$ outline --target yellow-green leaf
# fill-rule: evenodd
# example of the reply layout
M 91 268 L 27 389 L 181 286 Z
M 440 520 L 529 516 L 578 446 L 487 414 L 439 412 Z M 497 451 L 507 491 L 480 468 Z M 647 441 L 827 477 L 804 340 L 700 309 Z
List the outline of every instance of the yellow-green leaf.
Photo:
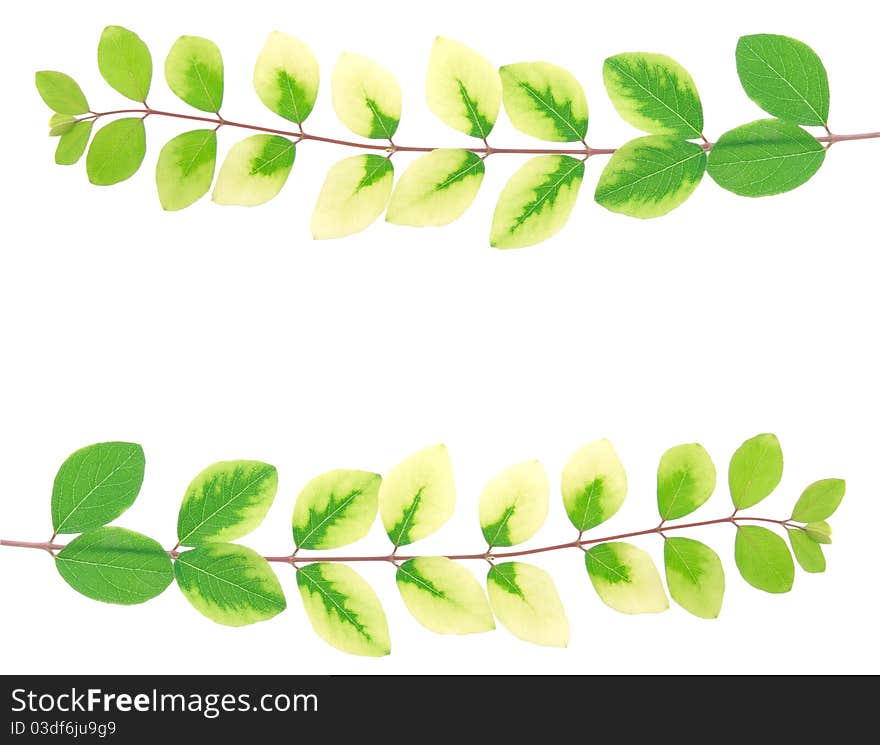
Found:
M 479 515 L 482 532 L 489 546 L 512 546 L 528 540 L 541 528 L 548 513 L 550 487 L 546 473 L 540 462 L 532 460 L 509 467 L 493 478 L 482 492 L 479 505 Z
M 333 71 L 331 82 L 333 107 L 338 117 L 346 127 L 356 134 L 373 139 L 391 139 L 397 129 L 401 115 L 402 97 L 400 86 L 390 72 L 376 62 L 357 54 L 345 53 L 339 59 Z
M 461 634 L 478 633 L 494 629 L 494 619 L 484 592 L 470 571 L 461 565 L 444 557 L 421 557 L 405 561 L 397 570 L 397 584 L 402 598 L 408 609 L 418 622 L 435 633 L 448 634 Z
M 580 84 L 571 73 L 561 67 L 545 62 L 528 62 L 507 65 L 500 68 L 504 106 L 514 126 L 522 132 L 543 140 L 558 142 L 569 142 L 582 141 L 586 135 L 588 123 L 588 108 L 585 94 Z
M 80 121 L 75 124 L 60 137 L 55 154 L 55 162 L 60 165 L 72 165 L 79 161 L 88 144 L 93 125 L 93 121 Z
M 119 26 L 108 26 L 104 30 L 100 39 L 98 49 L 98 64 L 100 72 L 108 84 L 125 97 L 138 102 L 145 102 L 150 88 L 152 76 L 152 59 L 148 48 L 136 33 Z
M 277 195 L 286 182 L 295 160 L 295 143 L 282 136 L 261 134 L 249 137 L 233 146 L 228 153 L 219 173 L 212 195 L 213 202 L 223 205 L 256 206 L 265 203 Z
M 581 160 L 563 155 L 540 155 L 526 162 L 509 180 L 502 191 L 495 209 L 490 236 L 491 246 L 498 248 L 517 248 L 533 245 L 551 237 L 564 227 L 574 206 L 584 173 L 584 164 Z
M 502 625 L 518 638 L 539 645 L 557 647 L 566 647 L 569 640 L 569 623 L 554 583 L 549 574 L 536 566 L 519 562 L 507 562 L 490 567 L 487 579 L 487 588 L 492 610 Z
M 667 584 L 671 597 L 687 611 L 699 617 L 708 619 L 715 618 L 720 614 L 725 586 L 725 577 L 720 558 L 714 550 L 702 543 L 693 539 L 678 537 L 668 537 L 664 542 L 664 559 Z
M 817 481 L 806 488 L 795 505 L 791 518 L 800 522 L 812 522 L 826 519 L 834 513 L 843 499 L 845 492 L 845 480 L 832 478 Z
M 163 209 L 172 211 L 186 208 L 198 200 L 209 191 L 214 175 L 216 162 L 217 136 L 214 129 L 202 129 L 183 133 L 173 138 L 162 148 L 157 162 L 156 173 L 157 190 Z
M 737 529 L 735 548 L 735 560 L 742 577 L 752 586 L 770 593 L 785 593 L 792 589 L 794 577 L 794 567 L 791 555 L 783 539 L 767 528 L 751 525 L 746 526 L 740 525 Z
M 197 109 L 209 112 L 218 112 L 222 105 L 224 90 L 224 70 L 222 58 L 219 48 L 210 40 L 194 36 L 181 36 L 171 48 L 165 62 L 165 77 L 170 88 L 182 100 Z
M 600 524 L 614 515 L 623 503 L 627 492 L 627 482 L 625 470 L 611 443 L 604 439 L 584 446 L 572 455 L 565 467 L 562 476 L 562 493 L 567 515 L 576 529 L 583 532 Z
M 491 63 L 478 53 L 461 43 L 439 36 L 432 47 L 428 68 L 426 83 L 427 102 L 432 112 L 447 125 L 473 137 L 486 138 L 491 131 L 497 118 L 501 102 L 502 88 L 499 74 Z
M 787 531 L 795 558 L 803 570 L 809 573 L 820 573 L 825 571 L 826 561 L 821 545 L 808 536 L 805 531 L 798 528 L 789 528 Z
M 319 83 L 319 65 L 311 50 L 299 39 L 284 33 L 276 31 L 270 34 L 256 62 L 254 73 L 254 87 L 260 99 L 271 111 L 293 122 L 302 123 L 312 111 L 316 99 Z
M 112 185 L 126 180 L 136 173 L 142 163 L 146 153 L 146 133 L 142 117 L 131 117 L 112 121 L 97 131 L 90 146 L 86 159 L 86 167 L 90 182 L 100 186 Z
M 708 453 L 702 445 L 694 443 L 675 446 L 666 451 L 662 457 L 658 468 L 657 483 L 658 508 L 662 521 L 673 520 L 686 516 L 697 509 L 708 500 L 714 490 L 716 482 L 716 474 L 715 467 Z
M 595 545 L 584 554 L 588 573 L 595 590 L 604 603 L 615 610 L 628 614 L 655 613 L 667 610 L 669 605 L 657 570 L 650 556 L 643 550 L 625 542 L 613 542 Z
M 735 452 L 731 458 L 728 475 L 729 487 L 734 506 L 738 510 L 745 509 L 756 504 L 765 498 L 774 490 L 781 480 L 783 468 L 783 457 L 780 444 L 775 435 L 767 433 L 758 435 L 744 442 Z
M 378 511 L 378 492 L 382 479 L 378 474 L 356 470 L 335 470 L 323 474 L 311 480 L 303 489 L 297 498 L 293 515 L 293 535 L 297 547 L 309 549 L 329 549 L 343 546 L 363 538 L 369 531 Z
M 386 618 L 379 599 L 368 583 L 356 572 L 345 564 L 324 562 L 305 565 L 297 570 L 297 583 L 307 615 L 316 633 L 329 644 L 342 651 L 351 654 L 376 657 L 390 654 L 391 645 Z
M 455 490 L 451 463 L 445 445 L 438 445 L 421 450 L 395 466 L 385 477 L 379 491 L 379 508 L 385 530 L 395 546 L 406 545 L 425 537 L 439 529 L 453 515 L 455 500 Z
M 35 74 L 35 81 L 38 92 L 48 107 L 56 113 L 70 115 L 89 113 L 89 105 L 80 87 L 74 79 L 64 73 L 53 71 L 40 71 Z
M 832 540 L 831 536 L 832 532 L 831 526 L 826 521 L 815 521 L 807 524 L 804 529 L 805 535 L 818 544 L 831 544 Z
M 345 158 L 330 169 L 320 192 L 311 220 L 311 228 L 314 239 L 339 238 L 362 231 L 375 221 L 385 209 L 392 191 L 394 171 L 392 163 L 388 158 L 374 154 L 365 154 Z
M 459 149 L 438 149 L 416 159 L 404 172 L 392 194 L 386 218 L 391 223 L 414 226 L 443 226 L 459 218 L 474 200 L 482 182 L 485 170 L 482 159 L 470 151 Z

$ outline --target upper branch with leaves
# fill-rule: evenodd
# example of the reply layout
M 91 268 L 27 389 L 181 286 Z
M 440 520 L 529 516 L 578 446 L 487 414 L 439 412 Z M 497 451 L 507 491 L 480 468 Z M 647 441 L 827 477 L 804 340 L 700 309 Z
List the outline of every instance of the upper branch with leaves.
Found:
M 380 656 L 390 652 L 390 635 L 381 602 L 369 584 L 348 564 L 373 561 L 392 567 L 403 603 L 419 623 L 438 634 L 466 634 L 493 630 L 496 618 L 517 638 L 546 646 L 566 646 L 570 627 L 553 579 L 543 569 L 515 558 L 567 550 L 582 550 L 589 579 L 604 604 L 627 614 L 664 612 L 668 607 L 667 591 L 649 554 L 626 540 L 646 536 L 663 537 L 666 586 L 672 599 L 692 615 L 707 619 L 719 616 L 726 585 L 720 557 L 701 541 L 669 534 L 704 526 L 729 525 L 736 529 L 735 562 L 745 582 L 769 593 L 786 593 L 792 588 L 795 571 L 790 551 L 776 530 L 787 534 L 797 561 L 806 572 L 824 572 L 823 544 L 831 543 L 828 519 L 844 497 L 845 482 L 826 478 L 805 488 L 788 519 L 740 514 L 768 496 L 782 480 L 783 455 L 777 437 L 765 433 L 747 440 L 731 457 L 728 475 L 733 514 L 695 522 L 680 522 L 710 499 L 716 484 L 715 465 L 701 444 L 682 444 L 663 453 L 657 472 L 658 525 L 599 538 L 587 534 L 618 512 L 627 494 L 627 478 L 622 464 L 608 440 L 597 441 L 574 452 L 561 475 L 562 502 L 576 534 L 567 542 L 518 549 L 538 533 L 548 513 L 550 488 L 546 473 L 538 460 L 513 465 L 490 480 L 479 499 L 479 520 L 486 545 L 476 552 L 437 556 L 407 555 L 400 550 L 439 530 L 454 513 L 455 493 L 451 463 L 444 445 L 424 449 L 392 468 L 385 477 L 363 470 L 333 470 L 309 481 L 296 499 L 292 519 L 293 552 L 267 557 L 234 542 L 259 526 L 269 510 L 277 490 L 277 469 L 260 461 L 217 462 L 204 470 L 188 486 L 179 511 L 176 544 L 168 550 L 151 538 L 121 527 L 107 526 L 133 504 L 144 478 L 144 453 L 139 445 L 122 442 L 100 443 L 76 451 L 60 466 L 50 499 L 53 535 L 45 542 L 2 540 L 0 545 L 42 550 L 52 556 L 62 578 L 75 590 L 98 601 L 128 605 L 142 603 L 162 593 L 174 579 L 191 605 L 214 622 L 237 627 L 269 619 L 286 609 L 286 599 L 272 564 L 292 565 L 304 607 L 316 632 L 332 646 L 355 655 Z M 385 553 L 374 555 L 328 555 L 321 552 L 356 542 L 368 534 L 378 512 L 391 546 Z M 485 590 L 460 562 L 474 560 L 488 563 Z M 67 546 L 55 541 L 60 534 L 78 534 Z
M 311 226 L 315 239 L 342 237 L 363 230 L 385 212 L 387 222 L 415 226 L 441 226 L 460 218 L 479 192 L 488 157 L 505 154 L 534 155 L 510 178 L 497 202 L 490 233 L 490 244 L 501 249 L 534 245 L 556 234 L 565 224 L 575 204 L 589 157 L 610 154 L 595 191 L 595 201 L 611 211 L 638 218 L 660 217 L 682 204 L 695 190 L 705 171 L 724 189 L 750 198 L 778 194 L 799 187 L 816 173 L 832 143 L 880 137 L 880 132 L 835 135 L 829 127 L 829 89 L 826 71 L 817 54 L 804 43 L 784 36 L 764 34 L 741 37 L 736 49 L 737 72 L 748 96 L 771 116 L 727 131 L 714 144 L 705 137 L 702 104 L 693 78 L 678 62 L 662 54 L 636 52 L 614 55 L 603 63 L 604 86 L 622 119 L 648 134 L 616 148 L 597 148 L 587 144 L 588 106 L 583 88 L 569 71 L 547 62 L 514 63 L 497 69 L 478 53 L 456 41 L 438 37 L 431 50 L 426 86 L 428 108 L 442 121 L 472 139 L 470 144 L 454 147 L 400 145 L 394 140 L 402 112 L 402 92 L 391 72 L 369 59 L 349 52 L 340 56 L 331 76 L 333 106 L 342 124 L 363 139 L 354 141 L 307 132 L 302 126 L 315 105 L 319 82 L 319 64 L 305 43 L 284 33 L 272 32 L 257 60 L 253 76 L 256 93 L 270 111 L 295 125 L 293 129 L 245 123 L 221 115 L 225 73 L 219 48 L 206 38 L 183 36 L 172 46 L 165 63 L 166 82 L 179 99 L 205 114 L 156 110 L 147 103 L 152 77 L 152 58 L 143 40 L 127 29 L 112 25 L 103 31 L 98 50 L 99 71 L 114 89 L 140 106 L 94 111 L 74 79 L 60 72 L 37 72 L 37 89 L 54 113 L 49 134 L 60 137 L 55 156 L 59 164 L 74 164 L 88 148 L 86 166 L 91 183 L 106 186 L 129 179 L 142 164 L 146 151 L 145 119 L 165 116 L 209 125 L 174 137 L 161 149 L 156 170 L 159 200 L 166 210 L 181 210 L 197 201 L 213 187 L 215 204 L 257 206 L 277 195 L 289 177 L 300 143 L 326 143 L 368 152 L 342 160 L 330 168 L 314 209 Z M 502 104 L 515 128 L 529 136 L 565 147 L 499 147 L 489 141 Z M 258 132 L 231 146 L 214 184 L 218 130 L 225 128 Z M 394 184 L 393 156 L 398 153 L 422 153 Z M 95 121 L 110 120 L 89 141 Z

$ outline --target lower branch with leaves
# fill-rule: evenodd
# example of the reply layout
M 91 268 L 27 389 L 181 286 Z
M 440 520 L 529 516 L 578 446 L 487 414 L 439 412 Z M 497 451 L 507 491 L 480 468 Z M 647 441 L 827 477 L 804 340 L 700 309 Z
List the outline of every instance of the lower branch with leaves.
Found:
M 146 155 L 145 120 L 162 116 L 209 126 L 175 136 L 160 151 L 155 175 L 159 199 L 166 211 L 187 208 L 212 190 L 215 204 L 253 206 L 272 200 L 286 183 L 301 143 L 323 143 L 367 152 L 340 161 L 329 170 L 314 209 L 310 227 L 315 238 L 338 238 L 364 230 L 385 212 L 387 222 L 418 227 L 447 225 L 460 217 L 477 197 L 489 158 L 503 154 L 533 156 L 509 179 L 496 204 L 490 234 L 492 247 L 523 248 L 548 239 L 564 227 L 575 204 L 589 158 L 610 155 L 594 193 L 596 202 L 614 212 L 637 218 L 658 218 L 685 203 L 707 173 L 719 186 L 741 196 L 758 197 L 785 193 L 807 182 L 818 170 L 834 143 L 880 138 L 880 132 L 833 134 L 829 124 L 829 87 L 826 69 L 815 51 L 802 42 L 782 35 L 760 34 L 741 37 L 736 48 L 736 69 L 746 94 L 771 117 L 738 126 L 712 142 L 705 136 L 702 104 L 694 79 L 678 62 L 660 53 L 622 53 L 605 59 L 602 76 L 609 96 L 621 118 L 646 134 L 617 147 L 593 147 L 586 142 L 589 118 L 586 93 L 571 72 L 547 62 L 514 63 L 497 68 L 481 55 L 455 40 L 436 38 L 430 54 L 426 84 L 427 105 L 440 120 L 472 140 L 464 146 L 399 145 L 395 139 L 402 112 L 402 92 L 392 73 L 368 58 L 346 52 L 338 59 L 331 77 L 333 107 L 342 124 L 363 140 L 358 141 L 306 132 L 302 126 L 316 104 L 320 65 L 301 40 L 280 32 L 271 33 L 254 68 L 254 90 L 269 110 L 296 126 L 292 129 L 238 122 L 221 114 L 224 89 L 224 61 L 215 43 L 201 37 L 183 36 L 171 48 L 164 67 L 168 87 L 184 102 L 205 114 L 159 110 L 146 103 L 153 77 L 150 49 L 135 33 L 116 25 L 105 28 L 98 46 L 98 69 L 111 88 L 139 105 L 94 112 L 77 83 L 63 72 L 41 71 L 35 75 L 38 92 L 53 111 L 49 134 L 60 137 L 55 162 L 72 165 L 88 150 L 86 167 L 91 183 L 106 186 L 126 180 L 138 171 Z M 500 147 L 489 140 L 503 104 L 513 126 L 528 136 L 565 146 Z M 215 181 L 219 129 L 256 132 L 231 147 Z M 392 157 L 399 153 L 421 153 L 394 185 Z M 95 122 L 107 122 L 89 143 Z
M 490 480 L 479 498 L 479 519 L 486 546 L 477 552 L 429 556 L 400 550 L 440 529 L 454 513 L 455 493 L 451 461 L 444 445 L 425 448 L 393 467 L 385 476 L 362 470 L 332 470 L 309 481 L 297 497 L 292 515 L 293 552 L 266 557 L 234 541 L 255 529 L 265 518 L 277 492 L 277 469 L 264 462 L 248 460 L 216 462 L 197 475 L 187 489 L 179 511 L 176 544 L 168 550 L 149 536 L 108 524 L 132 505 L 143 482 L 145 459 L 141 446 L 124 442 L 99 443 L 77 450 L 62 464 L 54 480 L 51 502 L 53 533 L 47 542 L 0 540 L 0 546 L 41 550 L 51 556 L 60 575 L 75 591 L 101 602 L 135 605 L 159 596 L 174 580 L 194 608 L 217 623 L 236 627 L 270 619 L 286 609 L 286 598 L 272 565 L 285 564 L 294 568 L 303 605 L 315 631 L 332 646 L 354 655 L 381 656 L 390 653 L 390 635 L 382 604 L 370 585 L 348 564 L 373 561 L 394 567 L 400 597 L 417 622 L 441 634 L 470 634 L 495 629 L 495 619 L 521 640 L 548 646 L 567 646 L 570 626 L 554 582 L 545 570 L 516 558 L 566 550 L 582 550 L 589 579 L 602 601 L 614 610 L 630 614 L 662 612 L 669 608 L 668 595 L 687 612 L 708 620 L 720 614 L 726 579 L 720 558 L 708 545 L 677 533 L 714 524 L 736 528 L 735 562 L 746 583 L 769 593 L 787 593 L 793 586 L 795 570 L 792 554 L 779 532 L 787 534 L 796 560 L 807 573 L 826 569 L 822 545 L 832 542 L 828 520 L 844 498 L 845 481 L 835 478 L 819 480 L 804 489 L 788 519 L 740 514 L 768 496 L 782 480 L 782 449 L 774 434 L 760 434 L 744 442 L 729 460 L 728 481 L 734 509 L 729 516 L 693 522 L 680 521 L 703 505 L 715 491 L 716 469 L 707 451 L 699 444 L 678 444 L 662 454 L 657 473 L 657 502 L 660 522 L 653 527 L 601 537 L 585 535 L 617 513 L 626 498 L 627 480 L 623 465 L 607 439 L 576 450 L 561 473 L 562 502 L 577 535 L 568 542 L 514 549 L 536 536 L 549 511 L 551 485 L 539 461 L 516 463 Z M 367 536 L 378 514 L 389 539 L 390 551 L 377 555 L 324 555 Z M 666 589 L 649 554 L 626 540 L 646 536 L 663 537 Z M 485 590 L 462 561 L 488 563 Z M 57 540 L 61 534 L 79 534 L 66 545 Z

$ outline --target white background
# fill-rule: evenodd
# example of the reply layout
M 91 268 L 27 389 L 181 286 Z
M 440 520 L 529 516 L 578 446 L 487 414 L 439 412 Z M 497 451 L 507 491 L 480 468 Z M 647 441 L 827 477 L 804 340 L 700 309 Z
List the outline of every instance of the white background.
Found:
M 703 98 L 708 138 L 762 115 L 738 86 L 733 53 L 739 34 L 786 33 L 812 43 L 829 67 L 833 129 L 846 133 L 880 128 L 874 59 L 878 13 L 876 3 L 803 4 L 796 15 L 784 4 L 739 1 L 734 12 L 716 13 L 693 3 L 438 3 L 425 10 L 412 3 L 201 2 L 4 4 L 0 26 L 3 79 L 3 240 L 0 286 L 2 337 L 0 537 L 43 540 L 50 535 L 49 499 L 54 471 L 70 451 L 89 443 L 117 438 L 141 442 L 147 453 L 147 475 L 139 500 L 118 522 L 173 546 L 178 503 L 190 478 L 211 461 L 258 457 L 279 467 L 279 494 L 264 524 L 242 542 L 272 554 L 291 550 L 290 519 L 295 496 L 308 478 L 336 466 L 384 470 L 422 446 L 445 441 L 456 469 L 459 509 L 446 528 L 413 548 L 424 553 L 481 549 L 476 500 L 485 480 L 506 465 L 536 456 L 550 473 L 555 500 L 534 546 L 573 538 L 558 495 L 560 468 L 578 445 L 610 437 L 629 470 L 630 496 L 620 513 L 596 532 L 613 533 L 655 525 L 654 469 L 665 447 L 697 439 L 711 451 L 719 468 L 719 493 L 696 515 L 703 519 L 729 514 L 726 461 L 742 439 L 764 430 L 778 433 L 787 458 L 780 490 L 751 513 L 784 518 L 803 486 L 818 478 L 841 475 L 849 483 L 823 576 L 798 573 L 792 593 L 773 597 L 745 585 L 732 562 L 734 530 L 724 525 L 691 534 L 715 547 L 726 561 L 728 587 L 721 619 L 702 622 L 675 606 L 660 616 L 626 617 L 605 608 L 590 587 L 579 552 L 536 558 L 555 578 L 573 627 L 570 648 L 556 651 L 518 642 L 504 630 L 463 638 L 432 635 L 407 614 L 387 565 L 360 567 L 382 598 L 390 623 L 394 652 L 382 660 L 346 657 L 316 637 L 302 611 L 292 570 L 280 567 L 290 610 L 270 621 L 239 630 L 214 625 L 196 613 L 174 587 L 142 607 L 107 606 L 79 596 L 61 580 L 44 552 L 0 549 L 2 672 L 340 673 L 345 672 L 878 672 L 876 574 L 878 502 L 877 193 L 880 141 L 836 145 L 815 180 L 789 195 L 752 201 L 723 192 L 708 177 L 686 205 L 663 219 L 643 222 L 608 213 L 591 200 L 604 158 L 590 162 L 574 216 L 560 237 L 533 248 L 502 253 L 487 246 L 494 199 L 521 159 L 492 157 L 478 200 L 461 220 L 446 228 L 417 230 L 378 223 L 362 235 L 332 242 L 312 242 L 308 218 L 327 168 L 348 152 L 311 142 L 300 147 L 292 176 L 278 199 L 257 209 L 219 208 L 206 199 L 180 214 L 161 212 L 151 176 L 159 147 L 185 124 L 150 119 L 146 165 L 132 180 L 110 189 L 89 186 L 83 165 L 57 168 L 46 130 L 47 112 L 32 84 L 35 69 L 61 69 L 75 76 L 97 110 L 124 103 L 100 78 L 95 61 L 96 42 L 104 24 L 128 25 L 150 45 L 154 56 L 153 106 L 185 111 L 161 79 L 164 54 L 179 34 L 199 34 L 217 41 L 226 59 L 226 117 L 283 127 L 257 100 L 250 83 L 253 62 L 270 30 L 281 29 L 307 40 L 322 64 L 323 84 L 307 130 L 344 137 L 330 105 L 329 74 L 338 53 L 357 50 L 394 70 L 405 92 L 399 144 L 454 145 L 467 139 L 432 118 L 423 99 L 423 79 L 429 46 L 437 33 L 463 40 L 498 64 L 544 58 L 573 70 L 586 88 L 591 110 L 589 141 L 595 147 L 615 146 L 638 134 L 616 116 L 601 86 L 601 63 L 610 54 L 641 49 L 669 53 L 692 71 Z M 491 139 L 497 145 L 529 145 L 502 117 Z M 384 552 L 388 542 L 378 525 L 352 552 Z M 639 542 L 661 561 L 661 538 Z M 220 155 L 242 134 L 223 130 Z

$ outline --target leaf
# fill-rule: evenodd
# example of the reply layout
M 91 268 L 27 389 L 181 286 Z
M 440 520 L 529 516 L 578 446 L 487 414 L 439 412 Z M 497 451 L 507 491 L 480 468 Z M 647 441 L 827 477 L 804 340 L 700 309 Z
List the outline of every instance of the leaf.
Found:
M 392 163 L 388 158 L 374 154 L 365 154 L 345 158 L 333 166 L 328 173 L 312 215 L 311 227 L 314 238 L 319 239 L 339 238 L 364 230 L 377 219 L 385 209 L 392 191 L 394 171 Z
M 459 218 L 473 202 L 482 183 L 485 170 L 483 160 L 472 152 L 460 149 L 438 149 L 420 157 L 411 163 L 400 179 L 391 197 L 386 220 L 391 223 L 421 227 L 446 225 Z
M 791 555 L 783 539 L 767 528 L 756 526 L 738 526 L 735 545 L 735 560 L 742 577 L 750 584 L 758 589 L 771 593 L 786 593 L 792 588 L 794 577 L 794 567 Z
M 622 542 L 612 542 L 595 545 L 585 553 L 586 567 L 592 583 L 601 600 L 613 609 L 626 614 L 655 613 L 667 610 L 669 606 L 658 572 L 650 556 L 644 551 L 631 544 Z
M 723 568 L 720 558 L 710 547 L 698 541 L 686 538 L 672 537 L 664 541 L 664 559 L 667 584 L 671 597 L 686 610 L 696 616 L 708 619 L 717 618 L 721 609 L 725 586 L 725 580 Z
M 729 487 L 734 506 L 738 511 L 753 506 L 765 498 L 774 490 L 781 480 L 783 468 L 783 458 L 780 443 L 774 434 L 760 434 L 744 442 L 735 452 L 731 458 L 728 475 Z
M 225 542 L 237 539 L 252 531 L 262 522 L 274 499 L 277 488 L 277 472 L 274 466 L 258 461 L 239 460 L 218 462 L 204 469 L 190 484 L 183 499 L 178 517 L 177 532 L 180 545 L 197 546 L 209 542 Z
M 652 135 L 666 135 L 687 139 L 702 138 L 703 123 L 703 109 L 697 88 L 690 74 L 675 60 L 663 54 L 636 52 L 619 54 L 606 59 L 603 68 L 604 83 L 609 96 L 619 115 L 628 123 Z
M 183 209 L 191 205 L 207 193 L 213 180 L 216 162 L 217 136 L 213 129 L 200 129 L 180 134 L 168 142 L 161 150 L 156 169 L 156 180 L 160 202 L 165 210 L 173 211 Z
M 267 108 L 286 119 L 301 124 L 313 110 L 319 84 L 319 65 L 311 50 L 300 40 L 287 34 L 276 31 L 270 34 L 256 62 L 253 83 L 259 98 Z
M 367 535 L 376 517 L 378 509 L 378 491 L 383 478 L 378 474 L 356 470 L 333 470 L 314 478 L 306 485 L 297 498 L 293 515 L 293 537 L 297 547 L 309 549 L 328 549 L 340 547 L 354 542 Z
M 213 202 L 223 205 L 255 206 L 265 203 L 277 195 L 285 184 L 294 163 L 296 150 L 293 142 L 285 137 L 264 134 L 251 136 L 235 144 L 229 151 L 221 168 L 212 196 Z
M 379 491 L 379 507 L 384 527 L 391 541 L 397 546 L 406 545 L 423 538 L 438 530 L 453 515 L 455 500 L 455 490 L 451 464 L 447 450 L 443 444 L 420 450 L 396 466 L 385 476 Z
M 64 73 L 53 71 L 38 71 L 35 75 L 35 83 L 39 93 L 46 105 L 55 112 L 61 114 L 74 115 L 89 113 L 89 105 L 80 87 L 74 79 Z
M 144 124 L 141 118 L 132 117 L 115 120 L 98 130 L 93 139 L 86 158 L 86 166 L 89 179 L 92 184 L 101 186 L 112 185 L 126 180 L 136 173 L 143 161 L 146 151 L 146 136 Z
M 626 475 L 622 464 L 610 442 L 604 439 L 584 446 L 572 455 L 565 467 L 562 476 L 562 495 L 568 517 L 577 530 L 584 532 L 602 523 L 614 515 L 623 503 L 627 490 Z
M 487 578 L 487 589 L 492 610 L 503 626 L 519 639 L 543 646 L 566 647 L 569 640 L 569 623 L 556 588 L 549 574 L 536 566 L 519 562 L 507 562 L 490 567 Z
M 832 478 L 817 481 L 806 488 L 795 505 L 792 515 L 792 519 L 801 522 L 811 522 L 825 520 L 833 514 L 841 503 L 845 493 L 845 480 Z
M 117 518 L 134 503 L 143 482 L 145 464 L 144 453 L 140 445 L 123 442 L 107 442 L 91 445 L 77 450 L 66 459 L 60 467 L 54 481 L 51 502 L 53 531 L 57 534 L 66 534 L 82 532 L 99 527 Z
M 491 246 L 498 248 L 517 248 L 533 245 L 551 237 L 564 227 L 574 206 L 584 173 L 584 164 L 581 160 L 563 155 L 541 155 L 529 160 L 512 176 L 503 189 L 495 209 L 490 237 Z
M 769 34 L 759 34 L 740 37 L 736 50 L 736 62 L 738 75 L 746 93 L 759 106 L 772 115 L 797 124 L 826 126 L 828 120 L 830 95 L 826 70 L 816 53 L 804 43 L 785 36 Z
M 820 544 L 811 539 L 804 531 L 798 528 L 789 528 L 788 533 L 791 545 L 795 558 L 803 570 L 809 573 L 821 573 L 825 571 L 826 563 L 823 551 Z
M 64 580 L 76 591 L 90 598 L 103 602 L 127 605 L 142 603 L 161 594 L 173 580 L 171 560 L 160 544 L 147 536 L 120 527 L 100 527 L 76 537 L 56 555 L 55 565 Z
M 665 521 L 678 519 L 691 513 L 707 501 L 714 491 L 716 480 L 716 470 L 709 454 L 702 445 L 694 443 L 675 446 L 666 451 L 662 457 L 658 468 L 657 483 L 658 508 L 661 519 Z
M 825 148 L 811 135 L 796 125 L 777 119 L 764 119 L 740 126 L 723 134 L 709 153 L 707 171 L 719 186 L 739 195 L 751 197 L 767 196 L 787 192 L 807 182 L 818 170 L 825 158 Z
M 98 64 L 101 75 L 109 85 L 122 95 L 134 101 L 145 102 L 150 89 L 152 74 L 152 62 L 149 49 L 135 33 L 119 26 L 108 26 L 104 30 L 100 39 L 98 49 Z
M 174 575 L 183 594 L 196 610 L 216 623 L 238 627 L 270 619 L 286 609 L 286 602 L 280 582 L 266 560 L 250 548 L 228 543 L 212 543 L 181 553 L 174 562 Z
M 389 654 L 391 645 L 386 618 L 378 597 L 366 581 L 352 569 L 344 564 L 322 562 L 307 565 L 297 569 L 297 582 L 306 612 L 316 633 L 330 645 L 350 654 L 378 657 Z
M 542 527 L 548 513 L 550 485 L 545 471 L 540 462 L 533 460 L 509 467 L 497 475 L 487 485 L 480 496 L 479 511 L 480 525 L 485 539 L 490 547 L 503 547 L 516 545 L 529 539 Z
M 654 135 L 635 139 L 623 145 L 612 156 L 603 171 L 595 192 L 595 200 L 606 209 L 632 217 L 652 218 L 664 215 L 684 203 L 698 186 L 706 169 L 707 156 L 702 146 L 672 137 Z
M 391 139 L 396 131 L 401 117 L 402 97 L 400 86 L 392 74 L 381 65 L 360 55 L 345 52 L 338 60 L 333 72 L 331 82 L 333 107 L 338 117 L 347 128 L 356 134 L 373 139 Z
M 50 137 L 60 137 L 72 128 L 75 124 L 77 120 L 74 116 L 66 114 L 61 114 L 55 113 L 50 117 L 49 124 L 50 129 L 49 134 Z
M 818 544 L 832 544 L 831 536 L 832 532 L 831 527 L 826 521 L 815 521 L 807 524 L 804 529 L 805 535 Z
M 197 109 L 208 112 L 219 112 L 222 105 L 224 90 L 224 66 L 219 48 L 210 40 L 195 36 L 181 36 L 171 48 L 165 62 L 165 75 L 169 88 L 182 100 Z
M 544 62 L 532 62 L 507 65 L 500 68 L 504 105 L 513 125 L 522 132 L 543 140 L 558 142 L 573 142 L 582 141 L 586 135 L 588 123 L 588 107 L 583 88 L 573 75 L 563 68 Z
M 494 126 L 501 105 L 502 87 L 498 72 L 483 56 L 461 43 L 442 37 L 436 37 L 431 51 L 426 80 L 426 95 L 429 108 L 442 121 L 449 126 L 473 137 L 486 138 Z
M 396 578 L 398 588 L 405 605 L 417 621 L 431 631 L 442 634 L 464 634 L 485 632 L 495 628 L 494 619 L 484 592 L 469 570 L 446 557 L 419 557 L 407 561 L 398 567 Z
M 93 121 L 80 121 L 75 124 L 60 137 L 55 154 L 55 162 L 59 165 L 73 165 L 81 158 L 88 144 L 93 125 Z

